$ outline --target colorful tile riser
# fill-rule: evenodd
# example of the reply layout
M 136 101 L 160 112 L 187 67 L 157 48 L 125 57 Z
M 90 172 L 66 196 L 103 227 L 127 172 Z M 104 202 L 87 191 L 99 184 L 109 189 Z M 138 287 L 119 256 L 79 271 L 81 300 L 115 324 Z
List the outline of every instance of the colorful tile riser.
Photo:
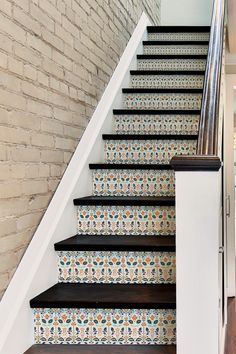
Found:
M 126 114 L 114 115 L 114 131 L 118 134 L 147 134 L 147 140 L 105 140 L 104 162 L 112 164 L 168 164 L 173 156 L 179 154 L 191 155 L 196 153 L 196 139 L 172 139 L 148 140 L 148 134 L 165 135 L 198 135 L 199 114 L 175 113 L 176 110 L 191 111 L 201 109 L 202 93 L 191 93 L 191 89 L 202 89 L 204 76 L 198 75 L 177 75 L 177 71 L 205 71 L 206 58 L 163 58 L 148 58 L 138 59 L 138 70 L 166 70 L 175 72 L 175 75 L 131 75 L 130 87 L 137 88 L 180 89 L 190 89 L 190 92 L 156 93 L 124 93 L 123 108 L 143 110 L 142 114 Z M 176 343 L 176 311 L 172 309 L 68 308 L 35 308 L 34 313 L 35 344 L 107 344 L 124 345 L 153 344 L 167 345 Z M 174 284 L 176 280 L 175 253 L 164 251 L 127 251 L 58 251 L 58 277 L 60 283 L 159 284 Z M 175 235 L 175 206 L 100 206 L 77 206 L 77 227 L 78 235 L 93 235 L 160 236 Z M 150 169 L 93 169 L 93 196 L 157 196 L 170 197 L 175 195 L 175 183 L 174 172 L 169 169 L 160 170 Z M 207 55 L 208 46 L 200 44 L 181 44 L 181 41 L 207 41 L 210 33 L 199 33 L 173 32 L 171 33 L 148 33 L 148 41 L 179 41 L 179 44 L 169 45 L 144 45 L 143 54 L 152 55 Z M 157 114 L 145 113 L 145 110 L 168 110 L 169 114 Z

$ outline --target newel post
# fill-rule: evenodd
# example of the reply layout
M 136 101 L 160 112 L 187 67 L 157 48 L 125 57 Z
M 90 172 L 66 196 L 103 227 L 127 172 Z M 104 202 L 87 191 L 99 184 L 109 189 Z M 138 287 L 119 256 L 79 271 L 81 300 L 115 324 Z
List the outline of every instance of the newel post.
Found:
M 176 225 L 177 289 L 177 354 L 219 354 L 219 325 L 220 321 L 219 314 L 220 299 L 219 288 L 219 251 L 221 235 L 222 206 L 221 197 L 221 181 L 220 160 L 215 157 L 203 158 L 202 157 L 174 157 L 171 162 L 175 170 L 176 180 Z

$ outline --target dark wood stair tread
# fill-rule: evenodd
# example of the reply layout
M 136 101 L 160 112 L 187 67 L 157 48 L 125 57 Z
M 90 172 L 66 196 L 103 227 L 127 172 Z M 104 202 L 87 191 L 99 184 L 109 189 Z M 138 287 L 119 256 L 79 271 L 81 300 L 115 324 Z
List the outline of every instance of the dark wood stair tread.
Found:
M 54 246 L 56 251 L 143 251 L 141 252 L 150 251 L 155 252 L 159 251 L 174 252 L 175 250 L 175 236 L 149 236 L 145 235 L 141 236 L 99 235 L 100 236 L 84 235 L 77 235 L 57 243 Z
M 209 45 L 209 41 L 205 41 L 189 40 L 179 41 L 173 40 L 169 39 L 171 40 L 165 40 L 161 41 L 157 40 L 151 40 L 143 41 L 143 45 L 154 45 L 158 46 L 165 45 L 175 45 L 173 46 L 179 45 L 177 46 L 186 45 L 197 45 L 201 46 L 201 45 L 205 46 Z
M 162 89 L 154 88 L 123 88 L 122 91 L 123 93 L 127 93 L 131 94 L 132 93 L 146 93 L 144 94 L 151 93 L 170 93 L 191 94 L 199 94 L 203 92 L 203 89 L 191 88 L 167 88 L 169 89 L 161 88 Z
M 86 354 L 102 354 L 106 353 L 111 354 L 176 354 L 176 345 L 57 345 L 59 344 L 54 345 L 50 344 L 51 345 L 35 345 L 25 352 L 25 354 Z
M 183 75 L 187 75 L 203 76 L 205 75 L 205 71 L 192 71 L 186 71 L 188 70 L 182 71 L 184 70 L 179 71 L 175 70 L 176 71 L 164 70 L 131 70 L 130 73 L 132 75 L 137 75 L 135 76 L 142 75 L 169 75 L 174 76 Z
M 144 109 L 114 109 L 113 112 L 114 115 L 174 115 L 199 115 L 200 117 L 201 111 L 199 110 L 166 110 Z
M 85 284 L 63 283 L 59 283 L 39 295 L 30 301 L 31 308 L 108 308 L 131 309 L 175 309 L 176 305 L 176 286 L 173 284 Z
M 177 134 L 179 135 L 171 134 L 161 134 L 163 135 L 157 134 L 108 134 L 103 134 L 102 136 L 103 140 L 193 140 L 198 139 L 198 135 L 188 134 Z
M 167 33 L 174 32 L 172 33 L 184 32 L 188 33 L 189 32 L 196 32 L 201 33 L 210 32 L 211 27 L 209 26 L 148 26 L 147 29 L 148 33 Z
M 156 54 L 138 54 L 137 57 L 137 59 L 149 59 L 171 59 L 207 59 L 207 55 L 197 54 L 162 54 L 164 55 Z M 186 70 L 188 70 L 187 68 Z
M 74 199 L 74 205 L 86 205 L 84 206 L 93 205 L 98 205 L 103 206 L 107 205 L 134 206 L 174 206 L 175 204 L 175 197 L 153 197 L 147 196 L 143 197 L 129 196 L 89 196 L 85 197 L 79 198 Z
M 100 169 L 107 169 L 112 170 L 110 169 L 118 170 L 122 169 L 139 170 L 171 170 L 174 168 L 169 164 L 140 164 L 136 163 L 130 164 L 122 164 L 102 163 L 92 163 L 88 165 L 91 170 Z

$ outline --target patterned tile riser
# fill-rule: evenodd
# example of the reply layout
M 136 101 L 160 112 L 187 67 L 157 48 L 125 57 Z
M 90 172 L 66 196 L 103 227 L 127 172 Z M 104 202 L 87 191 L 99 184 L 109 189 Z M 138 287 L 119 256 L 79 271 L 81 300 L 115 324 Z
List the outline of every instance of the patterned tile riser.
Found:
M 202 94 L 189 94 L 169 93 L 165 94 L 157 93 L 137 93 L 127 94 L 123 94 L 124 103 L 124 107 L 128 109 L 141 109 L 146 110 L 144 109 L 171 110 L 200 110 L 201 106 Z
M 58 256 L 59 282 L 72 283 L 100 283 L 145 284 L 173 284 L 176 282 L 175 261 L 175 253 L 165 252 L 138 252 L 92 251 L 59 251 Z
M 34 309 L 34 332 L 36 344 L 86 344 L 90 345 L 97 344 L 134 345 L 141 344 L 168 345 L 176 343 L 176 310 L 136 309 L 69 309 L 43 308 L 41 309 Z
M 197 55 L 207 55 L 208 51 L 208 46 L 196 45 L 160 45 L 156 44 L 158 45 L 144 45 L 143 54 L 148 54 L 167 55 L 171 54 L 176 55 L 180 54 Z
M 148 40 L 151 41 L 170 41 L 168 40 L 175 41 L 208 41 L 209 39 L 209 33 L 189 32 L 190 33 L 182 32 L 177 32 L 175 33 L 172 32 L 168 33 L 149 33 L 148 36 Z
M 162 235 L 175 234 L 175 206 L 78 206 L 78 234 L 85 235 L 130 235 Z
M 123 134 L 187 134 L 198 134 L 199 116 L 190 116 L 176 115 L 171 115 L 128 115 L 114 116 L 114 124 L 116 133 Z
M 106 170 L 94 170 L 93 173 L 93 195 L 100 196 L 171 196 L 175 196 L 175 180 L 174 171 L 168 170 L 161 170 L 157 171 L 151 170 L 112 170 L 114 171 Z
M 205 70 L 206 64 L 206 60 L 200 59 L 139 59 L 138 62 L 138 70 L 170 70 L 168 71 L 195 70 L 201 71 Z
M 196 75 L 132 75 L 131 78 L 131 87 L 136 88 L 203 88 L 203 86 L 204 76 Z
M 196 140 L 148 140 L 136 140 L 138 141 L 132 140 L 127 141 L 123 140 L 107 140 L 105 143 L 105 159 L 107 163 L 138 163 L 161 164 L 165 164 L 170 162 L 171 158 L 175 155 L 190 155 L 195 154 L 196 150 Z

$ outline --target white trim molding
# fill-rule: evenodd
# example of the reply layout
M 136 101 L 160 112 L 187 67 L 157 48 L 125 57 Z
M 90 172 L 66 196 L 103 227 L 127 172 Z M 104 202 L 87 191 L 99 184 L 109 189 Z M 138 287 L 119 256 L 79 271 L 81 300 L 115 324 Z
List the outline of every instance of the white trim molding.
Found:
M 220 354 L 221 321 L 221 307 L 222 305 L 219 282 L 219 274 L 222 256 L 219 253 L 220 241 L 222 234 L 222 202 L 221 185 L 222 187 L 221 171 L 213 172 L 192 171 L 190 172 L 176 172 L 176 244 L 177 294 L 177 354 L 189 354 L 189 348 L 191 348 L 191 354 Z
M 129 71 L 136 68 L 136 55 L 142 52 L 142 41 L 147 39 L 147 26 L 151 24 L 149 18 L 143 13 L 106 89 L 96 109 L 65 173 L 43 218 L 8 288 L 0 304 L 0 354 L 21 354 L 34 343 L 33 328 L 33 316 L 29 304 L 30 299 L 48 288 L 57 282 L 57 261 L 53 244 L 76 234 L 76 212 L 73 202 L 74 198 L 91 194 L 91 175 L 88 164 L 94 162 L 103 161 L 103 148 L 102 133 L 112 132 L 112 109 L 121 107 L 122 101 L 122 93 L 121 88 L 129 85 Z
M 227 293 L 228 297 L 235 297 L 235 276 L 236 278 L 235 247 L 235 190 L 234 167 L 234 152 L 233 148 L 234 144 L 234 119 L 236 92 L 236 75 L 229 75 L 225 75 L 226 83 L 226 99 L 225 108 L 224 131 L 224 169 L 226 189 L 226 194 L 230 199 L 230 212 L 227 218 L 227 226 L 226 224 L 227 232 L 226 248 L 227 266 Z

